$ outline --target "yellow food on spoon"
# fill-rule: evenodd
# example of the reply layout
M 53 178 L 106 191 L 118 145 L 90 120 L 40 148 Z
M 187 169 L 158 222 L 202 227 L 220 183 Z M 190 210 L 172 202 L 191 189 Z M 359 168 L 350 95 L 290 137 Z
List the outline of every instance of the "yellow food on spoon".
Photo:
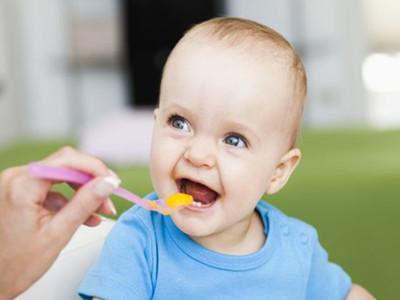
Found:
M 175 207 L 184 205 L 188 205 L 192 203 L 193 203 L 193 197 L 190 195 L 183 193 L 177 193 L 172 195 L 171 195 L 167 198 L 166 203 L 169 207 Z

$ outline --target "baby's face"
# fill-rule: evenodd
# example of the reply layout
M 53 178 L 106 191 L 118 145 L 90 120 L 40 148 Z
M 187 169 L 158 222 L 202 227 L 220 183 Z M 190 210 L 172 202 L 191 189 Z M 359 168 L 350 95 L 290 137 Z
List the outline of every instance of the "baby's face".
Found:
M 226 232 L 244 224 L 251 218 L 257 202 L 268 189 L 270 181 L 279 160 L 284 153 L 283 136 L 281 129 L 289 95 L 287 85 L 287 74 L 283 67 L 277 64 L 267 62 L 260 64 L 242 54 L 221 46 L 202 46 L 186 43 L 174 53 L 165 71 L 160 93 L 160 106 L 155 112 L 156 119 L 153 133 L 150 168 L 154 188 L 160 197 L 164 198 L 173 193 L 182 192 L 192 194 L 196 203 L 172 215 L 172 219 L 181 230 L 193 237 L 204 237 Z

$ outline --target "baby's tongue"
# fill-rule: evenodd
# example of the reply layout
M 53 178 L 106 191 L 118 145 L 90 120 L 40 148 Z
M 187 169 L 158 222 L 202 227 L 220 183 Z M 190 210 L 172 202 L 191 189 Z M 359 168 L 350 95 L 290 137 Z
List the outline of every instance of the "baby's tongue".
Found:
M 204 203 L 202 204 L 207 204 L 215 201 L 217 197 L 217 193 L 216 192 L 201 184 L 188 180 L 185 179 L 183 183 L 183 188 L 184 192 L 191 195 L 194 199 L 195 200 Z

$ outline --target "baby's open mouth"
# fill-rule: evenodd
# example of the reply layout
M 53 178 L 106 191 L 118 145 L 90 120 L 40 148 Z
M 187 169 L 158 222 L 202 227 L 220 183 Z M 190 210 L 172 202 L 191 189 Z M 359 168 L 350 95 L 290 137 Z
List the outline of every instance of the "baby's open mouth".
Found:
M 180 192 L 188 194 L 192 196 L 194 201 L 192 205 L 201 208 L 206 208 L 212 206 L 217 199 L 219 195 L 218 193 L 206 186 L 200 183 L 184 178 L 177 180 L 178 189 L 179 187 Z

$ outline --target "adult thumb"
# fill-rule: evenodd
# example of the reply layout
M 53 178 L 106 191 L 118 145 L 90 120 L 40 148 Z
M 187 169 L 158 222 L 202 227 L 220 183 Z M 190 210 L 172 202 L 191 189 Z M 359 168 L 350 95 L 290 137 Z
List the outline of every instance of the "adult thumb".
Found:
M 94 178 L 93 180 L 79 188 L 72 198 L 54 217 L 51 225 L 55 231 L 62 235 L 61 239 L 65 238 L 67 242 L 73 234 L 81 224 L 82 224 L 95 212 L 120 184 L 120 180 L 116 177 L 112 176 Z M 108 202 L 112 205 L 111 201 Z

